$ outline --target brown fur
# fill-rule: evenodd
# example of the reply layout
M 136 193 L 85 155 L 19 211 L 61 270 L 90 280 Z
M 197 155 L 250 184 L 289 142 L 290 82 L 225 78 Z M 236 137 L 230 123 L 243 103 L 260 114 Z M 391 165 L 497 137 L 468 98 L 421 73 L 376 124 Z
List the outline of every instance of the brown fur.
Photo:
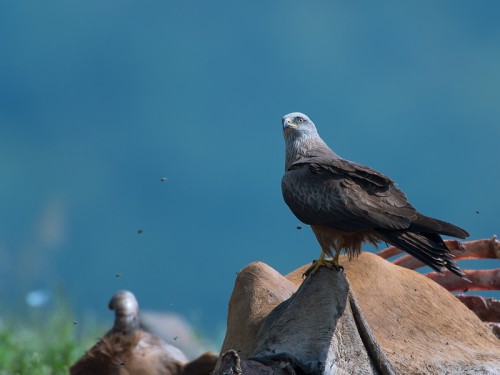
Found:
M 186 364 L 182 373 L 182 375 L 206 375 L 210 374 L 214 369 L 218 359 L 218 356 L 214 353 L 210 352 L 206 352 L 196 359 Z
M 76 363 L 71 367 L 70 372 L 73 375 L 94 374 L 119 375 L 128 362 L 133 350 L 138 343 L 141 337 L 139 330 L 130 336 L 119 332 L 107 335 L 102 338 Z
M 214 368 L 218 357 L 212 353 L 206 353 L 188 364 L 186 358 L 180 350 L 148 332 L 141 330 L 138 317 L 139 307 L 136 298 L 131 292 L 124 290 L 116 293 L 112 298 L 109 304 L 110 309 L 115 310 L 115 320 L 113 328 L 102 338 L 81 358 L 70 368 L 70 375 L 208 375 Z
M 115 320 L 113 328 L 102 338 L 80 359 L 70 368 L 70 375 L 81 375 L 85 374 L 100 375 L 180 375 L 187 360 L 182 352 L 176 348 L 167 344 L 157 337 L 140 329 L 140 325 L 138 317 L 139 307 L 136 298 L 131 292 L 124 290 L 116 293 L 110 301 L 109 307 L 115 311 Z
M 119 332 L 112 332 L 106 335 L 93 347 L 76 363 L 70 369 L 71 375 L 81 375 L 85 374 L 104 375 L 177 375 L 182 373 L 185 363 L 175 358 L 166 350 L 165 345 L 160 339 L 146 332 L 139 330 L 129 335 Z
M 499 342 L 478 317 L 463 304 L 452 294 L 430 279 L 414 271 L 393 264 L 372 253 L 362 252 L 358 258 L 348 261 L 347 257 L 341 256 L 340 261 L 350 285 L 351 292 L 356 298 L 376 340 L 400 374 L 493 374 L 500 364 L 500 349 Z M 285 277 L 299 286 L 304 280 L 302 276 L 309 265 L 305 265 Z M 492 372 L 484 370 L 489 366 Z

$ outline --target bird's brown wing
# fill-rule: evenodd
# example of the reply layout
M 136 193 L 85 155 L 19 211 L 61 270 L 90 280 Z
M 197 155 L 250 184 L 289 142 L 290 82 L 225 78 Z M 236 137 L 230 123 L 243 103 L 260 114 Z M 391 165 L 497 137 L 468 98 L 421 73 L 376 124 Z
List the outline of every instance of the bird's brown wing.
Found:
M 404 229 L 409 227 L 419 216 L 416 210 L 408 201 L 404 193 L 398 189 L 390 179 L 382 174 L 368 167 L 342 159 L 324 158 L 316 158 L 301 159 L 291 165 L 282 180 L 282 188 L 284 199 L 295 215 L 303 222 L 309 224 L 325 224 L 341 230 L 349 231 L 364 230 L 377 228 L 392 229 Z

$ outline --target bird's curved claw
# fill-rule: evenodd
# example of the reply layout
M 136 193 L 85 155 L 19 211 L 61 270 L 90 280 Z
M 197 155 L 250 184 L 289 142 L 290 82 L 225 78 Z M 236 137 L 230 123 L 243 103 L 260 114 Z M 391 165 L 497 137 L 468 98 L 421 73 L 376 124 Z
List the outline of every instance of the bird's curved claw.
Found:
M 325 267 L 331 270 L 335 270 L 339 271 L 344 272 L 344 268 L 338 264 L 338 263 L 333 260 L 331 260 L 325 259 L 320 257 L 320 259 L 314 260 L 311 265 L 303 274 L 303 278 L 305 278 L 311 274 L 314 275 L 321 267 Z

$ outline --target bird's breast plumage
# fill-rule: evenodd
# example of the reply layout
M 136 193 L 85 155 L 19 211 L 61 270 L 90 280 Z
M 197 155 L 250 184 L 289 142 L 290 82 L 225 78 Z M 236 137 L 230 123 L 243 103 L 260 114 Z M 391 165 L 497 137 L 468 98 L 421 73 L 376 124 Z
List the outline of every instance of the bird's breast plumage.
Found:
M 346 204 L 346 200 L 348 199 L 340 185 L 342 182 L 334 179 L 328 180 L 316 175 L 312 174 L 307 166 L 290 170 L 286 172 L 282 179 L 282 192 L 285 201 L 297 218 L 306 224 L 327 224 L 342 229 L 348 224 L 341 215 L 333 216 L 331 212 L 339 212 Z

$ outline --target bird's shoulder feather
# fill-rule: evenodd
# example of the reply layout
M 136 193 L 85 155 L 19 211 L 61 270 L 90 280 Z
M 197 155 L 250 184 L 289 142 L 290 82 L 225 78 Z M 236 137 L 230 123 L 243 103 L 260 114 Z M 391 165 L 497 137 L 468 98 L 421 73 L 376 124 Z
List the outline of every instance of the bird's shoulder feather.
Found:
M 318 175 L 330 175 L 332 178 L 335 177 L 341 178 L 342 177 L 351 179 L 358 183 L 365 184 L 365 185 L 380 188 L 386 188 L 394 185 L 394 182 L 390 178 L 371 168 L 363 165 L 340 158 L 328 158 L 315 157 L 311 158 L 301 158 L 291 165 L 289 169 L 293 169 L 308 166 L 312 173 Z
M 395 186 L 394 182 L 386 176 L 366 166 L 339 158 L 328 158 L 315 157 L 299 159 L 289 167 L 288 171 L 297 178 L 302 179 L 300 196 L 292 191 L 286 191 L 287 198 L 302 201 L 304 196 L 309 198 L 300 205 L 302 215 L 306 211 L 323 223 L 328 223 L 344 230 L 354 230 L 360 227 L 407 228 L 416 214 L 414 207 L 409 203 L 405 194 Z M 306 192 L 316 192 L 311 197 Z M 312 197 L 316 200 L 316 204 L 312 203 Z M 312 187 L 319 185 L 323 188 Z M 296 201 L 292 203 L 296 205 Z

